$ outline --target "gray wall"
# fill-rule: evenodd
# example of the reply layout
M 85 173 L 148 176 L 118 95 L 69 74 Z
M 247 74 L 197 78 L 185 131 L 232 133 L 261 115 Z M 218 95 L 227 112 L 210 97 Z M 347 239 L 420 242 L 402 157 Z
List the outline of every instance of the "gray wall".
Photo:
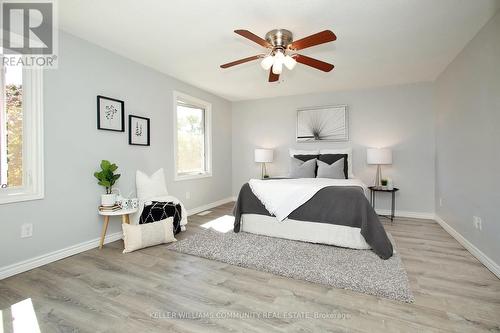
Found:
M 500 14 L 498 14 L 476 35 L 436 81 L 436 106 L 437 114 L 436 145 L 437 149 L 436 170 L 436 213 L 463 236 L 498 264 L 500 264 L 500 215 L 499 211 L 500 197 L 500 31 Z M 482 218 L 482 232 L 474 229 L 472 221 L 474 215 Z M 438 205 L 441 197 L 443 206 Z
M 392 177 L 395 183 L 401 190 L 397 195 L 397 210 L 424 213 L 434 213 L 434 115 L 432 100 L 432 83 L 416 84 L 358 91 L 315 94 L 238 102 L 233 103 L 233 193 L 237 194 L 242 184 L 252 178 L 259 177 L 259 165 L 253 161 L 253 150 L 257 147 L 275 148 L 275 161 L 269 165 L 270 176 L 285 175 L 288 171 L 288 147 L 304 149 L 352 146 L 354 151 L 353 158 L 354 174 L 368 184 L 373 183 L 376 167 L 366 165 L 366 147 L 391 147 L 393 151 L 393 166 L 383 166 L 383 174 Z M 350 134 L 350 141 L 345 143 L 303 143 L 299 144 L 295 143 L 296 110 L 302 107 L 328 105 L 347 104 L 349 112 Z M 390 204 L 387 198 L 378 200 L 378 208 L 389 209 Z
M 241 185 L 250 178 L 259 176 L 259 165 L 253 162 L 253 148 L 258 147 L 275 148 L 275 162 L 268 166 L 272 176 L 287 174 L 289 147 L 304 149 L 351 146 L 354 150 L 354 173 L 369 185 L 373 180 L 376 167 L 366 165 L 366 146 L 391 146 L 394 151 L 394 164 L 383 168 L 384 174 L 393 178 L 400 190 L 397 207 L 401 211 L 432 213 L 436 209 L 439 216 L 495 261 L 500 263 L 500 218 L 495 206 L 500 202 L 499 149 L 500 97 L 500 19 L 498 13 L 465 48 L 435 83 L 425 83 L 357 91 L 316 94 L 231 103 L 65 33 L 61 33 L 59 69 L 47 71 L 44 76 L 45 150 L 45 200 L 0 205 L 0 267 L 93 239 L 99 236 L 102 224 L 95 211 L 102 190 L 91 176 L 102 158 L 118 163 L 122 176 L 117 186 L 126 194 L 134 189 L 134 175 L 136 168 L 151 172 L 160 167 L 165 167 L 169 192 L 183 200 L 189 209 L 237 194 Z M 177 90 L 211 102 L 213 107 L 213 177 L 179 182 L 173 182 L 172 111 L 172 90 Z M 346 143 L 300 144 L 295 143 L 296 108 L 337 104 L 349 104 L 350 141 Z M 128 146 L 127 134 L 96 130 L 96 94 L 105 95 L 125 100 L 126 114 L 134 114 L 151 118 L 151 147 Z M 34 223 L 33 238 L 20 239 L 20 226 L 24 223 Z M 483 231 L 479 232 L 472 227 L 472 215 L 479 215 L 483 221 Z M 112 221 L 109 234 L 120 230 L 120 222 Z M 389 200 L 379 200 L 380 208 L 389 208 Z M 187 191 L 191 192 L 191 200 L 184 198 Z M 440 197 L 444 206 L 438 206 Z
M 169 192 L 184 201 L 188 209 L 216 201 L 231 196 L 231 104 L 227 101 L 107 51 L 87 42 L 65 33 L 61 33 L 59 69 L 46 71 L 44 77 L 45 165 L 45 200 L 0 205 L 0 267 L 99 237 L 102 224 L 96 212 L 102 188 L 97 185 L 92 175 L 102 158 L 118 163 L 122 176 L 117 185 L 125 195 L 135 189 L 135 169 L 151 172 L 161 167 L 165 168 Z M 174 89 L 211 102 L 213 106 L 213 177 L 196 180 L 173 182 L 173 135 L 172 114 L 173 108 L 172 93 Z M 96 130 L 96 97 L 100 94 L 124 100 L 126 115 L 133 114 L 151 118 L 151 147 L 128 146 L 128 134 Z M 20 226 L 24 223 L 34 223 L 33 238 L 20 239 Z M 109 234 L 120 230 L 120 224 L 117 220 L 110 224 Z M 191 191 L 191 200 L 185 198 L 185 191 Z

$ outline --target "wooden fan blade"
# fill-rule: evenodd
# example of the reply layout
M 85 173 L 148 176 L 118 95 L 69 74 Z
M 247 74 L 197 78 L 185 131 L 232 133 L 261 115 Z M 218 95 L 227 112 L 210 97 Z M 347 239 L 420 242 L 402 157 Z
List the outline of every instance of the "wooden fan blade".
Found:
M 279 80 L 279 76 L 280 76 L 279 74 L 275 74 L 272 72 L 272 68 L 271 66 L 269 77 L 269 82 L 275 82 Z
M 330 72 L 334 67 L 334 65 L 325 62 L 312 58 L 302 55 L 296 54 L 295 56 L 294 54 L 294 59 L 298 62 L 303 64 L 317 69 L 326 72 Z
M 263 54 L 259 54 L 261 55 L 257 55 L 241 59 L 228 63 L 224 64 L 219 67 L 223 68 L 226 68 L 241 64 L 247 62 L 255 60 L 260 58 L 264 56 Z
M 268 48 L 272 48 L 272 45 L 268 42 L 260 37 L 247 30 L 235 30 L 234 32 L 258 44 L 264 47 Z
M 299 50 L 307 48 L 313 46 L 329 42 L 336 40 L 336 36 L 333 32 L 329 30 L 324 31 L 320 32 L 301 39 L 293 42 L 287 47 L 291 50 Z

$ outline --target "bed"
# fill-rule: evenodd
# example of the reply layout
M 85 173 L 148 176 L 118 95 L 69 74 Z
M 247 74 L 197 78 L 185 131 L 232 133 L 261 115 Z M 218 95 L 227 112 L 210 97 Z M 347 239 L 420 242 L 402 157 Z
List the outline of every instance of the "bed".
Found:
M 242 231 L 269 236 L 357 249 L 372 249 L 381 259 L 389 259 L 393 253 L 393 247 L 377 215 L 366 198 L 366 187 L 359 179 L 343 179 L 303 178 L 301 179 L 281 179 L 261 180 L 253 179 L 242 186 L 233 212 L 235 217 L 234 228 L 235 233 Z

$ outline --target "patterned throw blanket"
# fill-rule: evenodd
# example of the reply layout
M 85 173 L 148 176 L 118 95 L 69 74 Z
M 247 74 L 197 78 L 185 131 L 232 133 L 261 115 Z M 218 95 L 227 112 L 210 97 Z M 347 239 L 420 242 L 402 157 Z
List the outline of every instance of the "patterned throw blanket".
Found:
M 180 204 L 176 204 L 172 202 L 168 202 L 152 201 L 151 204 L 145 204 L 143 210 L 139 219 L 139 224 L 151 223 L 160 221 L 173 216 L 174 235 L 181 231 L 181 227 L 180 222 L 182 218 L 182 209 Z

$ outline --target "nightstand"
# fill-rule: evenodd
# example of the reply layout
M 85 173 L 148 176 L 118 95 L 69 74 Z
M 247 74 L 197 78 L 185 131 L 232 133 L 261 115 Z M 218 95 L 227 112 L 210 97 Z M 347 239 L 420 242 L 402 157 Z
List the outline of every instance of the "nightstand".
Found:
M 370 191 L 370 203 L 375 210 L 376 194 L 378 192 L 384 192 L 391 193 L 392 197 L 391 204 L 391 214 L 390 216 L 386 216 L 382 215 L 381 216 L 388 218 L 390 218 L 391 222 L 392 223 L 394 219 L 395 209 L 395 193 L 400 190 L 398 188 L 388 189 L 384 187 L 371 186 L 369 187 Z
M 114 211 L 102 211 L 98 210 L 98 214 L 102 216 L 104 216 L 104 221 L 100 242 L 99 249 L 102 249 L 107 230 L 108 225 L 110 216 L 121 216 L 122 222 L 122 223 L 126 223 L 128 224 L 130 223 L 129 218 L 129 214 L 133 214 L 139 210 L 136 208 L 131 208 L 129 209 L 121 209 Z

